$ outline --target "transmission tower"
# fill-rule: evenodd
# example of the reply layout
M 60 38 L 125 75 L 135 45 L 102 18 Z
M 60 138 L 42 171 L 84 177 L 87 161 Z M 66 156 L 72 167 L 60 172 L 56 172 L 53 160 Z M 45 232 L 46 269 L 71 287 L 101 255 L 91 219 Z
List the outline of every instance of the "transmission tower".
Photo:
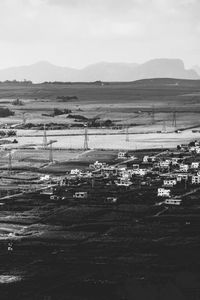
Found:
M 47 140 L 46 127 L 44 123 L 44 127 L 43 140 L 43 146 L 45 150 L 47 146 Z
M 166 132 L 166 123 L 164 119 L 163 122 L 162 132 Z
M 153 104 L 152 108 L 151 119 L 151 123 L 154 124 L 155 122 L 155 108 Z
M 23 125 L 27 124 L 26 123 L 26 119 L 27 119 L 25 114 L 27 113 L 23 112 L 22 115 L 22 117 Z
M 176 112 L 174 109 L 173 113 L 172 124 L 172 126 L 176 127 L 177 126 L 176 119 Z
M 129 129 L 127 125 L 126 128 L 126 142 L 129 142 Z
M 50 140 L 50 144 L 49 153 L 49 161 L 53 163 L 53 153 L 52 140 Z
M 9 151 L 8 156 L 8 172 L 11 173 L 12 169 L 12 155 L 11 151 Z
M 84 140 L 84 149 L 85 151 L 89 149 L 88 144 L 88 129 L 87 125 L 85 125 Z

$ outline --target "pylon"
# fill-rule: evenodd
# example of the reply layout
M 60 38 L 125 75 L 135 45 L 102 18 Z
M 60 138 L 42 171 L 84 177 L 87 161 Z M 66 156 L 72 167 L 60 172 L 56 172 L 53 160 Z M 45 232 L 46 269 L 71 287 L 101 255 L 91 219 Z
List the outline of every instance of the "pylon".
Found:
M 45 124 L 44 123 L 44 128 L 43 141 L 43 146 L 45 150 L 47 146 L 47 141 L 46 128 Z
M 8 172 L 11 173 L 12 169 L 12 156 L 11 151 L 9 151 L 8 156 Z
M 166 132 L 166 123 L 164 119 L 163 123 L 162 132 Z
M 129 133 L 128 129 L 129 129 L 127 125 L 126 128 L 126 142 L 129 142 Z
M 173 113 L 172 126 L 176 127 L 177 123 L 176 125 L 176 111 L 174 109 Z
M 155 108 L 153 104 L 152 108 L 151 121 L 152 124 L 156 123 L 155 122 Z
M 85 151 L 89 149 L 88 144 L 88 129 L 86 124 L 85 126 L 84 141 L 84 149 Z
M 23 125 L 27 124 L 26 123 L 26 118 L 25 114 L 27 113 L 23 112 L 22 115 L 23 121 Z
M 52 141 L 50 141 L 49 155 L 49 161 L 52 162 L 53 162 L 53 152 Z

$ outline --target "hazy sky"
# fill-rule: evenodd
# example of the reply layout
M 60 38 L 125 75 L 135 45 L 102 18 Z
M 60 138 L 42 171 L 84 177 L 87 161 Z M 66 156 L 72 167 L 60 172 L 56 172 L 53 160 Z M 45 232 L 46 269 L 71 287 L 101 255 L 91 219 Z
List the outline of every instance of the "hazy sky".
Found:
M 200 0 L 0 0 L 0 68 L 16 65 L 28 64 L 43 60 L 47 60 L 57 65 L 75 67 L 82 67 L 88 64 L 101 61 L 132 62 L 143 62 L 156 57 L 179 58 L 184 60 L 186 67 L 190 67 L 194 64 L 200 64 Z

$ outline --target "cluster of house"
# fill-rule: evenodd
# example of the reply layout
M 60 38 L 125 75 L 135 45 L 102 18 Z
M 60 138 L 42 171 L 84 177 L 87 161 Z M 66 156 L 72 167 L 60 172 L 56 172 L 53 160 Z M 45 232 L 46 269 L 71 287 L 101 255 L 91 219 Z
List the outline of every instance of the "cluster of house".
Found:
M 198 149 L 200 149 L 200 144 L 196 141 L 187 145 L 179 145 L 177 151 L 168 151 L 168 150 L 152 155 L 146 155 L 139 159 L 134 156 L 127 155 L 127 152 L 119 152 L 118 155 L 120 162 L 114 165 L 109 165 L 106 163 L 97 161 L 89 166 L 88 170 L 83 172 L 81 169 L 72 169 L 67 175 L 68 178 L 90 179 L 101 178 L 106 179 L 112 184 L 114 184 L 119 187 L 132 188 L 139 186 L 151 186 L 157 194 L 157 197 L 164 200 L 166 204 L 180 205 L 181 201 L 180 197 L 176 197 L 173 192 L 178 187 L 182 186 L 182 190 L 185 190 L 184 187 L 200 184 L 200 155 L 198 159 Z M 74 194 L 73 198 L 87 198 L 87 193 L 79 191 Z

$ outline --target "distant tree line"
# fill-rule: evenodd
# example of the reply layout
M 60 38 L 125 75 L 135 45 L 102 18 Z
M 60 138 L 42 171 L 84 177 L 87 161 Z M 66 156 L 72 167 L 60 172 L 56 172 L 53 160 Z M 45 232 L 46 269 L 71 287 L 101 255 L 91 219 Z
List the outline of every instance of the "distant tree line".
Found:
M 28 85 L 32 85 L 33 84 L 32 81 L 28 80 L 19 81 L 17 80 L 6 80 L 4 81 L 0 81 L 1 84 L 23 84 L 24 86 L 24 84 Z
M 57 96 L 57 99 L 63 102 L 73 100 L 78 100 L 78 97 L 76 96 Z

